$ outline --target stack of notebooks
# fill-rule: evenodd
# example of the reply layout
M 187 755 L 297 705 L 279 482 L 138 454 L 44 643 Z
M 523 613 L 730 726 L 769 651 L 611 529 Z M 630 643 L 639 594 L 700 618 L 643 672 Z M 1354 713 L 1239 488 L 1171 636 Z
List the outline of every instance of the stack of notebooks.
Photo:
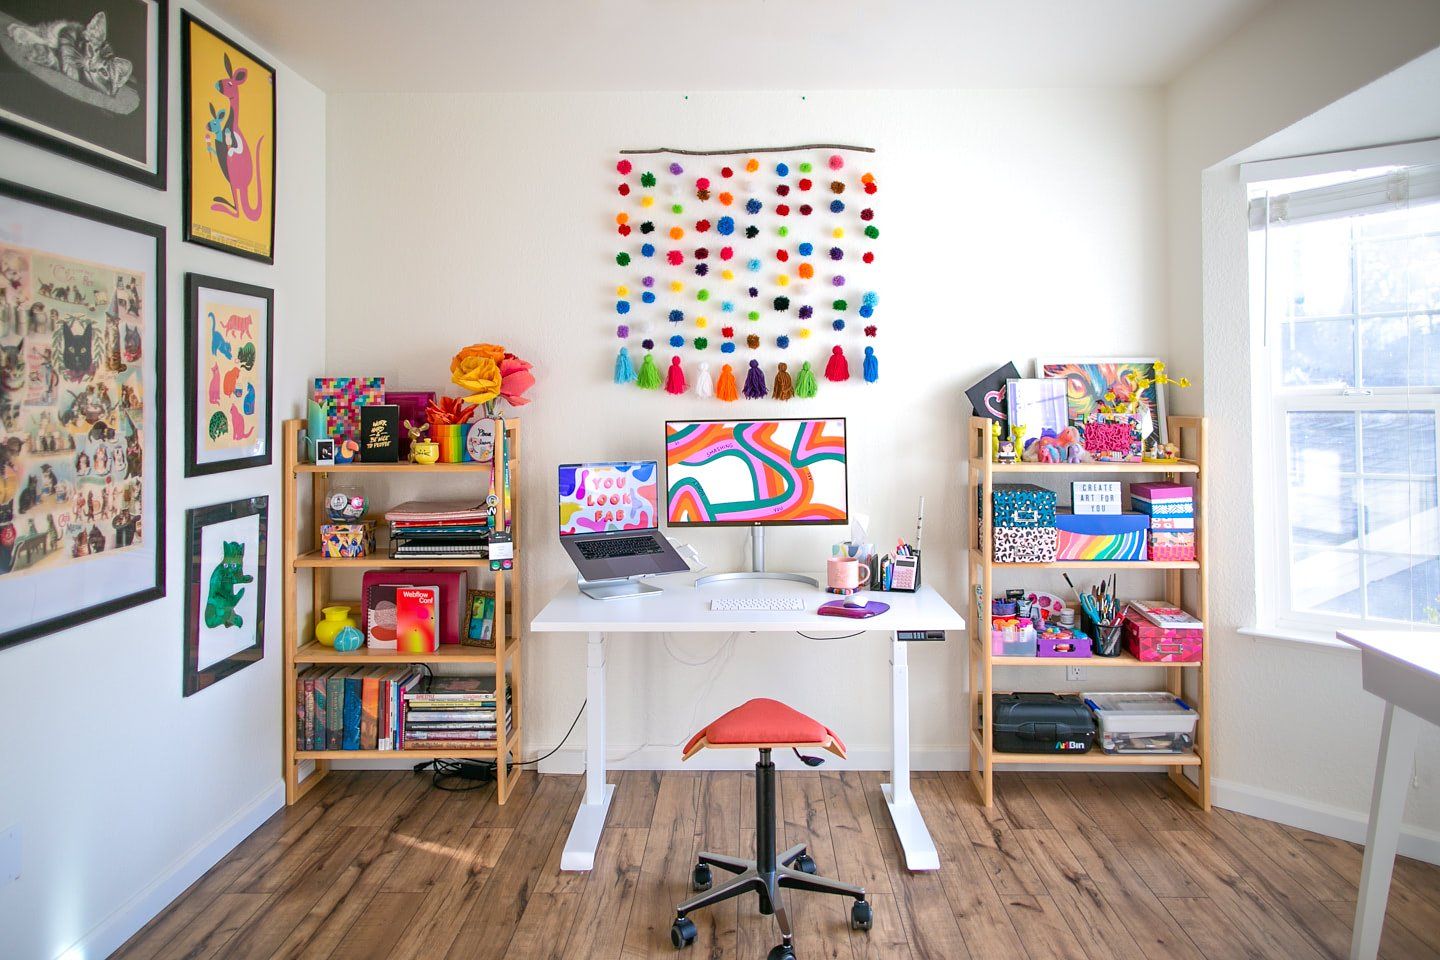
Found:
M 296 678 L 296 745 L 298 750 L 399 750 L 404 730 L 405 693 L 421 683 L 423 673 L 408 666 L 316 666 L 302 671 Z
M 1149 483 L 1131 483 L 1130 490 L 1132 509 L 1149 515 L 1148 556 L 1151 561 L 1193 561 L 1195 557 L 1195 508 L 1193 486 L 1167 482 Z
M 458 750 L 493 749 L 497 744 L 497 702 L 494 679 L 490 677 L 436 677 L 405 692 L 402 734 L 402 749 L 437 750 L 451 748 Z M 507 735 L 512 730 L 507 689 L 505 717 Z
M 387 512 L 385 516 L 390 525 L 390 557 L 406 559 L 486 559 L 488 555 L 490 510 L 485 502 L 461 501 L 409 501 Z

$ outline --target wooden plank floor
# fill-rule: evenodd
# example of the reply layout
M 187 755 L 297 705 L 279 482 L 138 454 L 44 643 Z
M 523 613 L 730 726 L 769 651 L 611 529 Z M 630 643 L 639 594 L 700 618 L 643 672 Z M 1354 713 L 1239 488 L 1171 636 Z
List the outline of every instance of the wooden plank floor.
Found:
M 880 793 L 881 773 L 785 772 L 778 777 L 781 846 L 808 841 L 822 873 L 866 885 L 875 914 L 872 932 L 849 931 L 847 905 L 836 898 L 790 893 L 798 957 L 897 960 L 1050 960 L 1209 960 L 1346 957 L 1362 853 L 1356 845 L 1223 811 L 1202 815 L 1159 774 L 1001 774 L 993 810 L 979 808 L 964 774 L 920 774 L 914 790 L 940 850 L 942 870 L 924 875 L 904 871 Z M 525 774 L 505 807 L 494 805 L 491 786 L 469 794 L 435 791 L 425 776 L 388 772 L 335 773 L 294 807 L 278 813 L 124 945 L 119 958 L 388 958 L 551 958 L 612 960 L 676 956 L 667 936 L 674 903 L 688 895 L 690 866 L 700 848 L 748 856 L 753 840 L 753 773 L 616 773 L 617 790 L 593 873 L 561 873 L 557 865 L 580 790 L 580 778 Z M 1381 951 L 1388 960 L 1440 960 L 1440 868 L 1401 858 L 1397 865 Z M 779 939 L 772 918 L 758 916 L 750 899 L 697 913 L 698 940 L 684 957 L 761 959 Z

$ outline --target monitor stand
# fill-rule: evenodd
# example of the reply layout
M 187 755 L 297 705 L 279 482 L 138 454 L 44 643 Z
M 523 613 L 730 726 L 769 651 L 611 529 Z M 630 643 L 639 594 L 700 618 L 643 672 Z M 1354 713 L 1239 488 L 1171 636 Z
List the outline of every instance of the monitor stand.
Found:
M 582 578 L 577 578 L 578 588 L 582 594 L 597 600 L 614 600 L 658 595 L 663 592 L 662 588 L 643 582 L 643 580 L 627 578 L 597 581 L 587 581 Z
M 699 587 L 714 583 L 753 580 L 767 580 L 796 582 L 819 588 L 818 580 L 802 574 L 765 571 L 764 548 L 764 527 L 756 523 L 752 528 L 752 571 L 715 574 L 697 579 L 695 585 Z

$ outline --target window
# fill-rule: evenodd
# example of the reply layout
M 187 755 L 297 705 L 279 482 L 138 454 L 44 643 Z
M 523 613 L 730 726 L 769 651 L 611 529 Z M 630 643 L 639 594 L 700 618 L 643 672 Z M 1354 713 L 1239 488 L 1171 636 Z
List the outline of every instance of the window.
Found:
M 1266 586 L 1274 625 L 1294 628 L 1440 622 L 1440 290 L 1440 197 L 1430 193 L 1440 182 L 1440 168 L 1414 167 L 1255 185 L 1251 188 L 1252 306 L 1264 328 L 1262 360 L 1257 371 L 1257 421 L 1268 434 L 1269 462 L 1257 463 L 1257 537 L 1274 581 Z

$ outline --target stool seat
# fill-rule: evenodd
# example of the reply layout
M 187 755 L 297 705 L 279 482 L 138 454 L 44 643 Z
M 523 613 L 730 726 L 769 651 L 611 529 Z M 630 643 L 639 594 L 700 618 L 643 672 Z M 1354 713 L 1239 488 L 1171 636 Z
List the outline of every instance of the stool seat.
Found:
M 836 734 L 823 724 L 776 700 L 765 698 L 755 698 L 725 713 L 694 735 L 683 750 L 683 758 L 688 759 L 705 747 L 722 748 L 772 749 L 798 747 L 823 748 L 840 757 L 845 758 L 845 746 Z

